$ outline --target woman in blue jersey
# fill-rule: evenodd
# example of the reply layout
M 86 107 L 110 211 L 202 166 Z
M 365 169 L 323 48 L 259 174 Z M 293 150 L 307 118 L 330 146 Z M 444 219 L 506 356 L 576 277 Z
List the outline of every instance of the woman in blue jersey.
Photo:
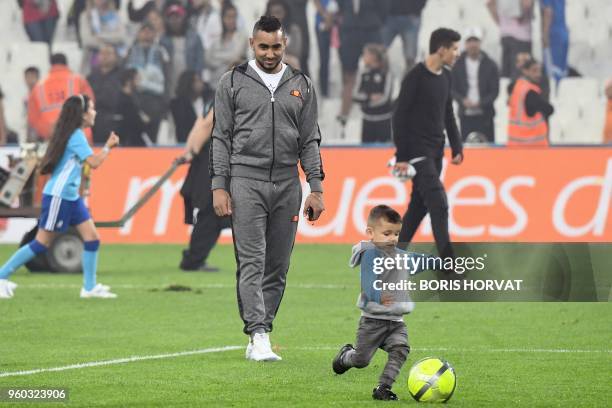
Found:
M 71 226 L 75 226 L 84 241 L 84 250 L 82 259 L 84 280 L 80 294 L 80 298 L 116 298 L 115 294 L 111 293 L 108 286 L 96 283 L 96 274 L 99 243 L 99 237 L 88 210 L 79 194 L 82 167 L 85 162 L 93 168 L 99 167 L 107 157 L 112 147 L 118 145 L 120 139 L 115 133 L 111 133 L 103 149 L 95 155 L 88 143 L 83 130 L 94 125 L 96 114 L 93 101 L 83 94 L 69 97 L 64 103 L 59 118 L 45 154 L 40 165 L 42 174 L 50 174 L 51 178 L 44 186 L 41 212 L 37 234 L 34 240 L 20 248 L 0 269 L 0 298 L 12 298 L 16 284 L 7 280 L 13 272 L 39 254 L 45 252 L 54 239 L 56 233 L 65 231 Z

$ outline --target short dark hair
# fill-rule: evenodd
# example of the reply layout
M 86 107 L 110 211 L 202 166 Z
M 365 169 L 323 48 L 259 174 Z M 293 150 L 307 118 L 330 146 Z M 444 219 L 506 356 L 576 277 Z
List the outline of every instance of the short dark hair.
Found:
M 525 70 L 530 68 L 534 65 L 538 64 L 538 62 L 535 58 L 531 57 L 528 59 L 522 64 L 521 69 L 521 70 Z
M 439 28 L 432 32 L 430 39 L 429 48 L 429 55 L 433 54 L 437 52 L 439 48 L 443 47 L 446 48 L 450 48 L 452 44 L 461 40 L 461 35 L 456 31 L 451 29 L 445 28 Z
M 394 224 L 402 224 L 402 219 L 400 215 L 397 211 L 390 207 L 386 205 L 378 205 L 371 209 L 370 213 L 369 213 L 367 222 L 368 226 L 372 226 L 376 224 L 379 220 L 383 219 L 388 222 Z
M 29 66 L 24 70 L 24 74 L 35 74 L 38 76 L 40 76 L 40 71 L 37 67 L 33 66 Z
M 260 18 L 255 24 L 253 30 L 253 37 L 259 31 L 263 31 L 268 33 L 272 33 L 282 29 L 282 25 L 279 19 L 273 16 L 265 15 L 260 17 Z
M 61 53 L 55 53 L 51 55 L 50 60 L 50 64 L 53 65 L 68 65 L 67 58 L 65 54 Z
M 122 87 L 126 85 L 129 82 L 134 80 L 138 74 L 138 70 L 134 68 L 128 68 L 124 70 L 123 70 L 120 75 L 120 82 Z

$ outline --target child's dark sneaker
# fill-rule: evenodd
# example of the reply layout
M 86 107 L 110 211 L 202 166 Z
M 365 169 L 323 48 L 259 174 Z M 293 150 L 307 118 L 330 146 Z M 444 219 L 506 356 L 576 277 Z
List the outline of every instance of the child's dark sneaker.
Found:
M 345 367 L 342 362 L 343 357 L 346 352 L 351 350 L 355 350 L 351 344 L 345 344 L 340 350 L 333 360 L 332 366 L 333 370 L 336 374 L 342 374 L 350 369 L 350 367 Z
M 384 384 L 379 384 L 373 391 L 372 398 L 376 400 L 392 401 L 398 400 L 398 398 L 396 394 L 392 392 L 390 387 L 389 386 Z

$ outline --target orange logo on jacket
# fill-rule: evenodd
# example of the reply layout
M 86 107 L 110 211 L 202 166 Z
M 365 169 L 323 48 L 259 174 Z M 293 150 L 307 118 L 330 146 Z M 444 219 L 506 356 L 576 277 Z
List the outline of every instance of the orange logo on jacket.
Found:
M 290 96 L 291 95 L 295 97 L 302 98 L 302 95 L 300 91 L 298 90 L 293 90 L 290 92 Z

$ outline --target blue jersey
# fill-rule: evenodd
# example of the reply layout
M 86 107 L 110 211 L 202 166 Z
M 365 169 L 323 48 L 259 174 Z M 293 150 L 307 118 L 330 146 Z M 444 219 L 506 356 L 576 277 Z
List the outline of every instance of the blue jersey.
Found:
M 85 134 L 81 129 L 76 129 L 70 137 L 65 150 L 60 160 L 54 169 L 51 177 L 44 187 L 43 194 L 59 197 L 65 200 L 73 201 L 79 199 L 79 189 L 81 181 L 82 164 L 85 159 L 93 154 L 93 152 L 87 141 Z
M 565 16 L 565 0 L 541 0 L 541 7 L 548 7 L 552 8 L 553 14 L 553 18 L 551 24 L 551 32 L 556 33 L 563 33 L 567 32 L 567 28 Z

